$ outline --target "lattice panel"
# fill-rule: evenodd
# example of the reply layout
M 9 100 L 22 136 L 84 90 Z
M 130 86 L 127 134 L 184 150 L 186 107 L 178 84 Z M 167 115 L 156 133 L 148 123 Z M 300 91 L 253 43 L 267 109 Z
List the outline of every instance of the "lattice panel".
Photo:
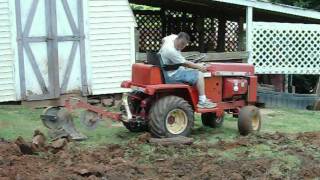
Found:
M 228 21 L 227 20 L 226 25 L 225 44 L 225 51 L 228 52 L 233 52 L 238 50 L 239 40 L 239 26 L 237 22 Z
M 136 21 L 138 25 L 138 30 L 140 34 L 139 51 L 141 52 L 154 51 L 158 51 L 161 46 L 161 41 L 163 37 L 169 35 L 178 33 L 182 31 L 187 33 L 191 36 L 191 41 L 189 45 L 184 51 L 204 51 L 204 52 L 217 50 L 218 43 L 219 19 L 212 17 L 202 17 L 196 14 L 182 12 L 171 10 L 165 10 L 164 12 L 158 11 L 134 11 L 136 17 Z M 225 43 L 225 51 L 237 51 L 238 47 L 238 30 L 239 28 L 238 23 L 229 21 L 228 20 L 226 24 Z M 163 20 L 161 13 L 163 13 Z
M 295 24 L 267 23 L 254 23 L 253 34 L 253 46 L 252 63 L 255 65 L 257 74 L 320 74 L 320 25 Z
M 140 35 L 139 50 L 140 52 L 153 51 L 157 51 L 159 50 L 161 46 L 162 32 L 162 26 L 160 13 L 156 12 L 151 12 L 153 13 L 148 12 L 144 14 L 141 10 L 140 12 L 135 14 L 137 25 L 138 23 L 138 30 Z
M 176 34 L 182 31 L 187 32 L 190 36 L 191 37 L 191 41 L 189 45 L 186 50 L 199 50 L 199 45 L 200 35 L 198 30 L 196 26 L 197 26 L 197 16 L 193 14 L 180 12 L 171 10 L 167 10 L 165 11 L 166 23 L 166 35 L 175 34 Z
M 208 51 L 212 51 L 216 50 L 217 46 L 218 38 L 218 27 L 219 23 L 218 19 L 212 18 L 205 18 L 204 21 L 204 27 L 205 31 L 204 32 L 204 36 L 205 50 Z

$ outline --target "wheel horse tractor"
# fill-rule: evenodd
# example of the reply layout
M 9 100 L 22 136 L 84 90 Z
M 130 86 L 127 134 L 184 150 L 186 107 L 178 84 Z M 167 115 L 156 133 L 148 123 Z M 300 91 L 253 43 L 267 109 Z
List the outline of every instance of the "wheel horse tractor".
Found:
M 202 125 L 213 128 L 217 128 L 223 125 L 225 113 L 231 114 L 238 119 L 238 129 L 241 135 L 247 135 L 252 132 L 259 131 L 261 127 L 261 117 L 259 109 L 255 105 L 257 98 L 257 78 L 254 74 L 254 65 L 238 63 L 210 63 L 206 64 L 207 70 L 205 74 L 205 95 L 218 105 L 214 108 L 210 109 L 199 109 L 197 106 L 199 96 L 196 88 L 186 84 L 167 84 L 166 81 L 168 77 L 164 70 L 165 66 L 162 62 L 160 55 L 149 53 L 147 59 L 147 63 L 137 63 L 132 65 L 132 79 L 121 84 L 122 88 L 130 88 L 132 92 L 123 94 L 122 105 L 119 113 L 108 112 L 107 110 L 87 103 L 80 100 L 75 100 L 75 103 L 71 103 L 75 99 L 69 98 L 65 103 L 65 108 L 71 111 L 77 108 L 87 109 L 80 117 L 80 120 L 90 127 L 94 126 L 102 117 L 107 117 L 122 122 L 127 129 L 133 132 L 145 131 L 149 131 L 153 136 L 162 138 L 164 137 L 189 136 L 194 125 L 195 113 L 201 114 Z M 64 117 L 59 117 L 59 113 L 62 109 L 56 109 L 56 107 L 49 107 L 41 117 L 44 123 L 47 127 L 52 128 L 51 123 L 65 121 Z M 202 61 L 203 57 L 192 60 L 196 62 Z

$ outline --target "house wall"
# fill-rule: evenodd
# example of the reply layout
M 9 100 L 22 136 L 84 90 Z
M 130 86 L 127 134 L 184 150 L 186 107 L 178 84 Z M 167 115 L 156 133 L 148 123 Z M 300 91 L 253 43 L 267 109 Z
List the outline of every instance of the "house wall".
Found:
M 9 0 L 0 0 L 0 100 L 1 102 L 10 101 L 15 101 L 16 99 L 16 92 L 14 82 L 15 84 L 14 77 L 14 51 L 12 41 L 12 35 L 11 26 L 12 22 L 10 18 L 10 14 L 11 12 L 9 7 L 10 7 Z
M 91 94 L 96 95 L 103 94 L 118 93 L 126 91 L 126 90 L 119 87 L 122 81 L 131 79 L 131 66 L 135 59 L 135 47 L 134 34 L 135 20 L 131 9 L 127 0 L 88 0 L 88 51 L 87 53 L 90 66 L 88 71 L 88 75 L 91 81 L 89 83 Z

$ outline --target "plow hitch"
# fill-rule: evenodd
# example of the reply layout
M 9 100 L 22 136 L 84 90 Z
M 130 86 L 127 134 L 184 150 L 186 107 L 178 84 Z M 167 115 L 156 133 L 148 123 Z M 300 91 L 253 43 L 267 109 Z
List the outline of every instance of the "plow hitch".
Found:
M 80 109 L 85 110 L 80 113 L 80 120 L 81 124 L 85 126 L 87 129 L 91 130 L 95 129 L 100 121 L 107 118 L 116 121 L 128 122 L 132 117 L 128 103 L 127 98 L 128 98 L 127 94 L 124 94 L 122 100 L 122 104 L 126 112 L 125 114 L 118 112 L 109 112 L 104 108 L 95 106 L 81 100 L 73 97 L 69 97 L 64 103 L 64 107 L 49 107 L 45 109 L 40 117 L 43 123 L 49 130 L 49 135 L 54 139 L 59 138 L 65 136 L 71 136 L 72 139 L 78 140 L 82 140 L 88 138 L 76 130 L 71 113 L 75 110 Z

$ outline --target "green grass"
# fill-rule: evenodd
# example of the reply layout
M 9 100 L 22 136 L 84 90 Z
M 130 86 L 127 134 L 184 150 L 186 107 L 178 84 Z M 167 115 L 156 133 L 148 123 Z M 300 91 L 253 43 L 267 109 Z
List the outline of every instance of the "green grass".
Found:
M 278 131 L 279 132 L 291 133 L 306 132 L 319 131 L 320 127 L 320 112 L 318 111 L 295 110 L 291 109 L 271 109 L 273 110 L 269 113 L 263 116 L 263 125 L 262 132 L 268 132 L 270 133 Z
M 244 146 L 236 146 L 227 150 L 216 148 L 216 145 L 210 146 L 222 140 L 227 142 L 231 142 L 240 137 L 237 127 L 237 119 L 233 118 L 229 115 L 225 116 L 224 125 L 220 128 L 214 129 L 202 126 L 200 116 L 196 114 L 196 120 L 194 129 L 191 135 L 199 146 L 183 146 L 185 147 L 173 146 L 164 147 L 145 143 L 139 144 L 129 143 L 131 148 L 125 148 L 125 158 L 138 157 L 137 162 L 144 164 L 152 164 L 156 161 L 163 159 L 183 159 L 187 160 L 201 156 L 209 155 L 212 157 L 217 157 L 217 162 L 232 161 L 247 161 L 256 160 L 261 158 L 270 160 L 271 163 L 267 173 L 272 174 L 274 178 L 283 179 L 297 173 L 303 165 L 303 159 L 298 155 L 282 150 L 288 147 L 294 149 L 304 149 L 303 153 L 311 156 L 320 161 L 320 153 L 319 149 L 312 146 L 306 146 L 301 141 L 295 140 L 289 140 L 280 144 L 276 141 L 269 139 L 263 140 L 259 139 L 259 135 L 251 135 L 248 139 L 253 142 L 259 142 Z M 273 133 L 277 132 L 292 133 L 319 131 L 320 127 L 320 112 L 285 109 L 263 109 L 261 112 L 263 121 L 261 133 Z M 32 140 L 33 131 L 38 129 L 47 134 L 47 129 L 43 126 L 39 116 L 44 109 L 33 109 L 22 106 L 0 106 L 0 138 L 11 140 L 15 140 L 18 136 L 22 136 L 28 141 Z M 107 144 L 119 144 L 126 147 L 128 142 L 136 139 L 141 133 L 131 133 L 118 123 L 112 123 L 112 127 L 110 127 L 110 121 L 101 121 L 97 129 L 91 131 L 85 128 L 80 124 L 78 116 L 79 112 L 73 113 L 75 125 L 77 129 L 89 138 L 85 141 L 73 143 L 68 146 L 71 150 L 78 151 L 84 148 L 93 148 Z
M 305 147 L 303 143 L 298 141 L 289 141 L 279 145 L 276 141 L 267 140 L 247 146 L 241 146 L 232 148 L 225 150 L 208 146 L 208 150 L 203 150 L 202 145 L 212 145 L 222 140 L 227 142 L 231 142 L 239 137 L 237 126 L 237 119 L 233 118 L 229 115 L 225 116 L 224 125 L 220 128 L 214 129 L 202 126 L 200 116 L 196 114 L 196 120 L 194 129 L 191 135 L 195 140 L 195 143 L 200 145 L 199 147 L 187 146 L 182 148 L 174 146 L 165 147 L 148 144 L 134 144 L 135 147 L 126 149 L 125 153 L 125 157 L 138 157 L 137 162 L 145 164 L 151 164 L 157 160 L 174 158 L 179 159 L 189 159 L 204 155 L 208 155 L 216 157 L 218 162 L 244 160 L 256 160 L 260 158 L 273 160 L 270 166 L 269 172 L 279 179 L 290 176 L 290 173 L 297 173 L 302 164 L 300 157 L 282 150 L 281 148 L 289 146 L 293 148 L 303 149 L 305 153 L 311 155 L 316 159 L 320 159 L 320 153 L 317 148 Z M 266 133 L 282 132 L 287 133 L 294 133 L 314 131 L 319 131 L 320 127 L 320 112 L 284 109 L 265 109 L 261 110 L 263 121 L 261 132 Z M 42 124 L 40 117 L 43 109 L 33 109 L 22 106 L 0 106 L 0 138 L 11 140 L 15 140 L 18 136 L 22 136 L 28 141 L 32 140 L 33 131 L 38 129 L 46 134 L 47 130 Z M 79 150 L 83 148 L 93 148 L 107 144 L 119 144 L 126 148 L 128 142 L 136 139 L 141 133 L 131 133 L 118 123 L 112 123 L 112 128 L 110 121 L 101 121 L 97 128 L 91 131 L 85 128 L 80 124 L 78 116 L 79 112 L 73 113 L 75 125 L 77 129 L 89 138 L 85 141 L 77 142 L 70 145 L 71 149 Z M 258 136 L 252 135 L 249 140 L 255 141 Z
M 239 136 L 237 128 L 237 119 L 233 118 L 232 117 L 228 115 L 225 117 L 223 126 L 220 128 L 215 129 L 208 127 L 204 127 L 202 124 L 201 119 L 199 115 L 197 115 L 196 118 L 195 126 L 191 136 L 195 139 L 197 143 L 204 143 L 204 142 L 213 144 L 219 141 L 220 140 L 229 141 Z
M 261 132 L 265 132 L 270 133 L 277 132 L 293 133 L 313 131 L 318 131 L 320 128 L 320 113 L 318 112 L 298 110 L 282 109 L 262 109 L 263 122 Z M 28 140 L 31 140 L 34 130 L 38 129 L 46 133 L 47 129 L 42 124 L 39 117 L 43 109 L 33 109 L 22 106 L 0 106 L 0 138 L 4 138 L 9 140 L 13 140 L 20 136 L 21 136 Z M 140 135 L 139 133 L 132 133 L 130 132 L 119 124 L 113 123 L 112 127 L 109 127 L 110 123 L 106 121 L 101 121 L 97 129 L 93 131 L 87 130 L 80 124 L 77 116 L 78 112 L 73 116 L 78 130 L 89 137 L 89 139 L 78 143 L 88 147 L 93 147 L 105 144 L 124 144 Z M 215 143 L 220 140 L 229 141 L 239 137 L 237 126 L 237 119 L 233 118 L 229 115 L 225 116 L 225 121 L 223 127 L 216 129 L 205 127 L 202 126 L 199 115 L 196 115 L 196 120 L 194 129 L 192 133 L 191 137 L 195 138 L 195 143 Z
M 38 129 L 46 134 L 48 131 L 46 127 L 44 127 L 40 119 L 40 115 L 44 109 L 34 109 L 22 106 L 0 106 L 0 137 L 9 140 L 15 140 L 18 136 L 22 136 L 26 140 L 30 141 L 32 138 L 34 130 Z M 131 139 L 138 136 L 140 134 L 128 132 L 124 127 L 120 127 L 115 123 L 112 124 L 116 127 L 109 127 L 110 123 L 103 121 L 100 122 L 98 127 L 94 130 L 89 130 L 82 126 L 77 116 L 78 112 L 74 114 L 74 121 L 77 129 L 84 134 L 90 138 L 86 141 L 84 141 L 77 143 L 89 147 L 95 147 L 104 144 L 123 144 L 127 142 Z
M 262 124 L 261 133 L 272 133 L 276 132 L 293 133 L 319 131 L 320 127 L 320 112 L 312 111 L 301 110 L 285 109 L 261 109 L 262 119 Z M 195 128 L 191 136 L 196 139 L 196 142 L 204 142 L 215 143 L 220 140 L 229 141 L 234 139 L 239 136 L 237 125 L 237 119 L 232 117 L 231 115 L 226 115 L 224 122 L 223 127 L 216 129 L 205 127 L 202 126 L 200 117 L 196 116 Z
M 22 106 L 0 106 L 0 138 L 4 138 L 9 140 L 13 140 L 17 138 L 19 136 L 21 136 L 27 139 L 31 139 L 33 134 L 34 129 L 38 129 L 42 131 L 46 131 L 46 129 L 42 124 L 39 117 L 42 111 L 41 109 L 32 109 L 26 108 Z

